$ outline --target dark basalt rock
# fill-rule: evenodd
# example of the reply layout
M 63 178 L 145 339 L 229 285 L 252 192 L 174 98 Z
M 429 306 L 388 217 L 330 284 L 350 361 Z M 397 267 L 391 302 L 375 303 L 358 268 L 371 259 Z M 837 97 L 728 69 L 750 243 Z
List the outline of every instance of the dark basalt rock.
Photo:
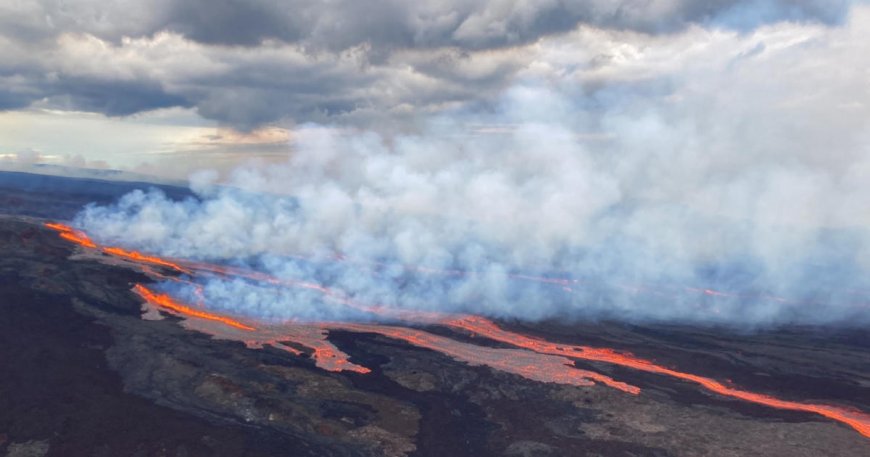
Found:
M 580 387 L 541 383 L 453 360 L 448 356 L 376 335 L 334 331 L 328 338 L 355 361 L 373 369 L 370 374 L 326 372 L 315 367 L 312 360 L 272 348 L 250 349 L 238 342 L 218 340 L 180 326 L 177 318 L 149 321 L 141 319 L 141 301 L 129 288 L 148 278 L 132 269 L 74 257 L 75 248 L 40 226 L 40 220 L 7 215 L 0 220 L 0 455 L 119 456 L 625 456 L 763 455 L 768 456 L 870 456 L 870 441 L 847 426 L 810 414 L 781 411 L 715 396 L 690 383 L 598 363 L 578 362 L 578 368 L 598 371 L 642 388 L 638 397 L 602 386 Z M 513 323 L 524 332 L 571 344 L 587 344 L 625 350 L 664 364 L 791 400 L 847 405 L 870 412 L 870 341 L 847 329 L 789 329 L 753 334 L 734 334 L 721 329 L 631 326 L 613 323 Z M 21 202 L 36 198 L 25 194 Z

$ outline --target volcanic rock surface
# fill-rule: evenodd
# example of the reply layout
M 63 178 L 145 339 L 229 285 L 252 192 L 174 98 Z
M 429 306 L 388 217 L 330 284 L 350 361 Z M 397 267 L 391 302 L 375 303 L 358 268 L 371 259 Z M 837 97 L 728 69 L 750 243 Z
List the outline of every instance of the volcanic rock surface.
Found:
M 331 329 L 327 340 L 371 373 L 318 369 L 311 358 L 268 346 L 255 350 L 238 341 L 219 339 L 182 326 L 179 317 L 161 312 L 163 319 L 143 319 L 143 299 L 132 290 L 135 284 L 148 284 L 150 279 L 132 264 L 101 261 L 43 226 L 45 220 L 22 215 L 48 216 L 33 205 L 51 208 L 51 192 L 29 193 L 16 200 L 7 189 L 6 212 L 0 223 L 0 455 L 71 456 L 667 456 L 870 456 L 870 439 L 847 425 L 812 413 L 782 410 L 718 395 L 687 381 L 612 364 L 575 359 L 577 369 L 592 371 L 640 388 L 637 395 L 596 383 L 586 386 L 544 382 L 470 363 L 373 332 Z M 789 401 L 833 405 L 870 413 L 870 341 L 861 329 L 791 328 L 745 334 L 723 329 L 629 325 L 614 323 L 540 323 L 500 322 L 502 328 L 551 341 L 627 351 L 656 363 Z M 464 341 L 471 338 L 455 329 L 441 327 L 430 331 Z M 61 199 L 65 209 L 90 197 L 66 194 Z M 480 341 L 480 347 L 503 347 L 498 341 Z

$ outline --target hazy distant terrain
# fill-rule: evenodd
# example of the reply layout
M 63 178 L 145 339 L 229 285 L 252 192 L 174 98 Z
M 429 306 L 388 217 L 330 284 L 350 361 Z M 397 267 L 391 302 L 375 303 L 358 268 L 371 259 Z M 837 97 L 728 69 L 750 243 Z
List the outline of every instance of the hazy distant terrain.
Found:
M 0 213 L 25 215 L 37 217 L 60 219 L 70 219 L 88 203 L 97 203 L 106 204 L 135 189 L 157 188 L 174 198 L 181 198 L 192 195 L 187 189 L 160 184 L 137 182 L 63 177 L 11 171 L 0 171 Z

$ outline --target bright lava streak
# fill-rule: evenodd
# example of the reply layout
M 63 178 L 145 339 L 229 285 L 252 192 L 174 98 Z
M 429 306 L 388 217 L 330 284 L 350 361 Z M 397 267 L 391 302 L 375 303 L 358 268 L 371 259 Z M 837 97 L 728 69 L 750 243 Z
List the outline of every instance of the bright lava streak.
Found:
M 150 263 L 151 264 L 171 268 L 182 273 L 190 274 L 190 271 L 180 266 L 179 264 L 165 260 L 161 258 L 144 254 L 137 251 L 131 251 L 116 247 L 103 247 L 103 252 L 130 260 L 140 262 Z
M 199 272 L 241 277 L 282 287 L 299 287 L 316 290 L 349 306 L 383 316 L 419 323 L 441 325 L 511 345 L 520 350 L 482 347 L 405 327 L 374 324 L 334 323 L 307 324 L 289 323 L 278 327 L 258 329 L 226 316 L 197 309 L 178 302 L 168 295 L 155 293 L 139 283 L 133 288 L 146 302 L 186 317 L 214 322 L 247 332 L 263 334 L 245 342 L 254 348 L 268 344 L 296 355 L 303 353 L 283 342 L 291 341 L 310 348 L 317 367 L 332 371 L 371 372 L 368 368 L 351 363 L 348 356 L 326 340 L 326 329 L 378 334 L 443 353 L 455 359 L 474 365 L 483 365 L 538 381 L 577 385 L 589 385 L 592 380 L 632 394 L 638 394 L 640 389 L 594 372 L 578 369 L 569 365 L 571 358 L 606 363 L 692 382 L 716 394 L 778 409 L 814 413 L 850 426 L 864 436 L 870 439 L 870 414 L 828 405 L 790 401 L 727 386 L 714 379 L 675 370 L 635 356 L 610 349 L 559 344 L 502 329 L 493 322 L 480 316 L 453 316 L 429 312 L 397 310 L 381 306 L 366 306 L 355 303 L 342 294 L 319 284 L 299 281 L 282 280 L 261 272 L 184 261 L 185 266 L 157 257 L 115 247 L 100 247 L 84 233 L 60 223 L 45 223 L 46 227 L 58 232 L 61 238 L 86 248 L 94 249 L 135 262 L 167 267 L 192 276 Z M 567 280 L 520 276 L 516 278 L 567 285 Z M 707 289 L 690 289 L 708 295 L 729 295 L 724 293 Z
M 456 341 L 449 338 L 410 328 L 375 324 L 327 323 L 329 328 L 353 331 L 359 333 L 373 333 L 406 342 L 415 346 L 430 349 L 471 365 L 484 365 L 504 372 L 516 374 L 535 381 L 582 386 L 592 385 L 594 381 L 631 394 L 640 394 L 639 388 L 591 371 L 575 368 L 572 361 L 566 357 L 542 354 L 525 350 L 485 347 Z
M 247 331 L 255 331 L 256 328 L 249 326 L 238 321 L 221 315 L 202 311 L 196 309 L 180 303 L 176 301 L 168 295 L 164 294 L 158 294 L 139 284 L 134 285 L 134 291 L 142 297 L 147 302 L 172 311 L 185 316 L 198 318 L 217 322 L 239 329 Z
M 100 248 L 104 253 L 127 259 L 136 262 L 141 262 L 170 268 L 182 273 L 190 274 L 191 272 L 178 264 L 159 257 L 147 255 L 137 251 L 126 250 L 118 247 L 110 247 L 106 246 Z M 66 225 L 58 223 L 45 223 L 44 226 L 58 232 L 60 237 L 83 247 L 90 248 L 98 248 L 98 245 L 91 240 L 87 235 Z
M 96 248 L 96 244 L 92 241 L 91 241 L 87 235 L 70 227 L 63 224 L 55 223 L 44 223 L 45 226 L 58 232 L 60 237 L 75 244 L 90 248 Z
M 474 316 L 468 316 L 446 321 L 446 325 L 463 330 L 498 341 L 537 352 L 612 364 L 647 372 L 659 374 L 699 384 L 704 388 L 717 394 L 779 409 L 815 413 L 848 425 L 866 437 L 870 438 L 870 415 L 861 412 L 828 405 L 804 403 L 785 400 L 766 395 L 729 387 L 713 379 L 667 368 L 648 360 L 636 357 L 630 354 L 617 352 L 610 349 L 579 346 L 562 345 L 504 330 L 485 318 Z

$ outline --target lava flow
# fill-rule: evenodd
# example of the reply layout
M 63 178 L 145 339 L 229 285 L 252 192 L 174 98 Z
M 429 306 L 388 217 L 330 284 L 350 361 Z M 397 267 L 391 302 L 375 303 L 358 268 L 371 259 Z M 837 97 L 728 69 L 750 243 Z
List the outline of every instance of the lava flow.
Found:
M 135 284 L 134 291 L 142 297 L 146 303 L 187 319 L 195 329 L 223 339 L 242 339 L 248 347 L 259 348 L 268 345 L 300 356 L 304 353 L 292 345 L 299 345 L 311 350 L 311 355 L 317 366 L 329 371 L 353 371 L 361 373 L 369 373 L 370 369 L 350 362 L 349 356 L 327 341 L 327 330 L 320 325 L 302 323 L 279 326 L 264 325 L 256 328 L 229 317 L 197 309 L 182 303 L 165 294 L 159 294 L 140 284 Z M 210 327 L 203 324 L 199 319 L 254 333 L 241 335 L 227 333 L 219 327 Z
M 304 354 L 297 346 L 307 348 L 318 367 L 332 371 L 351 371 L 368 374 L 369 369 L 351 362 L 349 357 L 327 340 L 329 330 L 337 330 L 377 334 L 436 351 L 468 364 L 486 366 L 537 381 L 584 386 L 597 382 L 633 394 L 639 394 L 641 389 L 597 373 L 574 367 L 574 359 L 611 364 L 691 382 L 716 394 L 778 409 L 814 413 L 850 426 L 864 436 L 870 438 L 870 414 L 829 405 L 795 402 L 727 386 L 714 379 L 675 370 L 635 356 L 610 349 L 560 344 L 506 330 L 487 319 L 479 316 L 460 316 L 403 310 L 377 305 L 357 304 L 342 293 L 316 283 L 279 279 L 264 273 L 229 267 L 182 261 L 172 261 L 116 247 L 100 247 L 85 234 L 64 224 L 46 223 L 45 226 L 58 232 L 61 237 L 84 248 L 91 249 L 144 266 L 160 266 L 194 277 L 200 274 L 239 277 L 279 287 L 297 287 L 315 290 L 342 304 L 386 318 L 417 324 L 438 325 L 509 345 L 515 348 L 493 348 L 462 342 L 416 329 L 393 325 L 332 322 L 320 323 L 289 322 L 275 325 L 265 324 L 254 327 L 233 318 L 182 304 L 168 295 L 156 293 L 140 283 L 133 288 L 147 304 L 183 317 L 196 324 L 196 328 L 218 337 L 242 340 L 250 347 L 270 345 L 296 355 Z M 158 279 L 169 278 L 148 268 L 142 270 Z M 714 296 L 720 292 L 704 289 L 703 293 Z M 204 323 L 218 324 L 217 328 L 205 327 Z M 235 333 L 222 331 L 224 327 L 232 328 Z
M 191 272 L 177 263 L 168 261 L 158 257 L 146 255 L 136 251 L 131 251 L 116 247 L 103 247 L 103 252 L 130 260 L 136 262 L 143 262 L 151 264 L 170 268 L 182 273 L 190 274 Z
M 176 301 L 168 295 L 164 294 L 158 294 L 139 284 L 134 285 L 134 291 L 142 297 L 147 302 L 177 313 L 184 316 L 198 318 L 221 323 L 229 326 L 235 328 L 248 331 L 255 331 L 255 328 L 228 317 L 195 309 Z
M 593 381 L 633 394 L 639 394 L 641 389 L 594 372 L 575 368 L 573 362 L 568 358 L 537 353 L 525 350 L 498 348 L 494 348 L 464 343 L 420 330 L 404 327 L 371 324 L 331 323 L 325 325 L 331 329 L 338 329 L 364 333 L 373 333 L 406 342 L 412 345 L 436 351 L 471 365 L 482 365 L 537 381 L 584 386 L 594 385 Z
M 177 263 L 169 261 L 159 257 L 147 255 L 136 251 L 127 250 L 117 247 L 99 247 L 102 252 L 134 262 L 140 262 L 172 269 L 178 272 L 190 274 L 191 272 Z M 58 223 L 44 223 L 45 227 L 49 228 L 58 232 L 60 237 L 83 247 L 95 249 L 98 247 L 87 235 L 66 225 Z
M 828 405 L 805 403 L 783 400 L 770 396 L 729 387 L 713 379 L 671 369 L 627 353 L 621 353 L 610 349 L 579 346 L 562 345 L 504 330 L 488 319 L 476 316 L 465 316 L 459 318 L 448 320 L 443 323 L 453 328 L 465 330 L 473 334 L 545 354 L 561 355 L 567 357 L 612 364 L 652 373 L 664 375 L 698 384 L 704 388 L 717 394 L 779 409 L 815 413 L 849 425 L 866 437 L 870 438 L 870 415 L 860 412 Z
M 75 244 L 77 244 L 87 248 L 96 248 L 96 244 L 90 240 L 88 236 L 81 232 L 63 224 L 55 223 L 45 223 L 45 227 L 58 231 L 60 237 Z

